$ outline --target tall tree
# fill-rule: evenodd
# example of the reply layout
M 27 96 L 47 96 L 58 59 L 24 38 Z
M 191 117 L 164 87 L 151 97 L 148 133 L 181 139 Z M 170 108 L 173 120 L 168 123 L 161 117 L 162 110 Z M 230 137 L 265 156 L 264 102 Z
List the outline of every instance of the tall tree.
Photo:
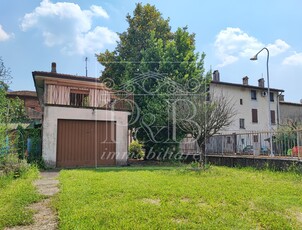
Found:
M 180 92 L 172 90 L 174 88 L 183 88 L 179 91 L 191 90 L 192 86 L 190 84 L 195 79 L 198 84 L 202 83 L 205 77 L 204 62 L 205 54 L 200 54 L 195 51 L 195 35 L 189 33 L 187 27 L 179 28 L 173 33 L 169 24 L 169 19 L 164 19 L 159 11 L 153 6 L 149 4 L 143 5 L 138 2 L 132 16 L 128 14 L 126 17 L 128 24 L 127 30 L 119 35 L 120 40 L 113 52 L 107 50 L 103 53 L 97 55 L 98 61 L 105 67 L 102 73 L 101 79 L 106 80 L 111 79 L 114 83 L 114 87 L 118 89 L 132 90 L 134 94 L 135 102 L 137 106 L 133 116 L 135 118 L 131 125 L 137 132 L 137 137 L 143 141 L 147 150 L 154 149 L 164 151 L 167 147 L 175 150 L 178 145 L 178 141 L 186 134 L 180 129 L 175 130 L 175 124 L 171 123 L 171 107 L 175 98 L 175 93 Z

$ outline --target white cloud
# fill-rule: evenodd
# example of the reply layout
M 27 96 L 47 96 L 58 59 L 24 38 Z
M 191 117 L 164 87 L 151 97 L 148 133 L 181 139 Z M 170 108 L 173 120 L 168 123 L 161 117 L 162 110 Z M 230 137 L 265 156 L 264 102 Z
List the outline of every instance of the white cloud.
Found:
M 3 30 L 1 23 L 0 26 L 0 42 L 9 40 L 13 35 L 11 35 L 4 31 L 4 28 Z
M 44 39 L 45 44 L 50 47 L 55 46 L 62 46 L 62 51 L 71 55 L 72 54 L 76 53 L 80 54 L 100 52 L 101 49 L 108 44 L 113 44 L 118 38 L 117 34 L 105 27 L 100 26 L 92 28 L 93 17 L 109 18 L 109 16 L 105 10 L 100 6 L 92 5 L 89 10 L 82 10 L 78 4 L 65 2 L 61 2 L 53 3 L 48 0 L 43 0 L 38 7 L 35 8 L 33 12 L 29 13 L 24 16 L 20 26 L 23 31 L 27 31 L 31 29 L 36 29 L 41 32 Z
M 92 5 L 90 8 L 92 12 L 94 12 L 96 16 L 100 16 L 105 18 L 109 18 L 109 16 L 105 10 L 100 6 Z
M 270 53 L 271 56 L 275 56 L 279 54 L 284 52 L 290 48 L 290 46 L 285 42 L 283 40 L 277 39 L 274 44 L 268 44 L 267 47 L 269 49 Z
M 296 53 L 292 55 L 288 57 L 287 57 L 283 60 L 282 64 L 287 65 L 291 65 L 296 66 L 294 65 L 301 66 L 302 66 L 302 53 Z
M 214 44 L 217 57 L 223 62 L 217 66 L 222 67 L 233 63 L 237 61 L 241 57 L 247 58 L 252 56 L 265 46 L 264 44 L 254 37 L 249 35 L 243 31 L 239 28 L 233 28 L 229 27 L 220 31 L 216 37 L 215 44 Z M 271 56 L 277 55 L 287 50 L 290 46 L 282 40 L 278 39 L 274 42 L 274 44 L 266 45 L 270 51 Z

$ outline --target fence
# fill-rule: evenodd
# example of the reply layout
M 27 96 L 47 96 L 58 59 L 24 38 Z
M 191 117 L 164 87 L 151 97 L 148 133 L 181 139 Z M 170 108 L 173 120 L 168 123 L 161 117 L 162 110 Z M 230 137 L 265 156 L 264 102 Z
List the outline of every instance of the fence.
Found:
M 292 131 L 272 132 L 262 132 L 240 133 L 217 135 L 211 137 L 206 140 L 206 155 L 228 155 L 233 156 L 237 155 L 248 156 L 264 156 L 285 157 L 301 159 L 302 157 L 302 130 L 290 130 Z M 185 138 L 180 145 L 181 152 L 185 155 L 192 155 L 198 152 L 197 146 L 193 138 Z M 272 139 L 272 145 L 269 143 Z
M 41 128 L 29 129 L 25 129 L 20 126 L 16 128 L 12 129 L 6 129 L 0 133 L 0 155 L 11 154 L 18 154 L 20 159 L 26 158 L 30 161 L 34 161 L 41 158 L 42 143 L 41 136 Z

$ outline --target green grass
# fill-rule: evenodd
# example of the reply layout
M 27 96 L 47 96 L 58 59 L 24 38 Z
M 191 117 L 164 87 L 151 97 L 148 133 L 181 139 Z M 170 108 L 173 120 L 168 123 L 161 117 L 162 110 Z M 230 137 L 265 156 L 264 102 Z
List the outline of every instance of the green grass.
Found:
M 32 223 L 33 213 L 29 209 L 25 208 L 30 204 L 39 200 L 41 197 L 37 192 L 32 183 L 32 181 L 38 177 L 38 170 L 35 168 L 29 168 L 31 169 L 27 172 L 20 178 L 14 180 L 12 177 L 0 177 L 0 229 L 3 229 L 5 227 L 20 225 L 26 225 Z
M 60 185 L 61 189 L 54 204 L 58 211 L 60 229 L 302 229 L 302 176 L 297 174 L 265 171 L 256 171 L 252 169 L 237 169 L 221 167 L 211 167 L 207 172 L 199 172 L 176 168 L 153 168 L 112 168 L 96 170 L 64 170 L 60 172 Z

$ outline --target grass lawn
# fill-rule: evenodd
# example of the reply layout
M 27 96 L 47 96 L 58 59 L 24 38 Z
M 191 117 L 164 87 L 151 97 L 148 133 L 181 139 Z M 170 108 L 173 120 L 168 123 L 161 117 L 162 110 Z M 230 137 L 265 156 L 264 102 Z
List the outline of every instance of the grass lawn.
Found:
M 58 210 L 60 229 L 302 229 L 302 176 L 292 173 L 285 173 L 265 171 L 256 171 L 252 169 L 239 169 L 220 167 L 212 167 L 206 172 L 189 171 L 182 168 L 150 168 L 110 168 L 95 170 L 64 170 L 60 172 L 60 182 L 61 190 L 55 202 L 55 206 Z
M 19 225 L 26 225 L 32 222 L 33 213 L 26 208 L 30 204 L 37 201 L 41 198 L 32 184 L 32 181 L 38 177 L 38 170 L 32 167 L 27 173 L 20 178 L 14 180 L 8 177 L 0 177 L 0 229 L 3 229 L 5 227 Z

